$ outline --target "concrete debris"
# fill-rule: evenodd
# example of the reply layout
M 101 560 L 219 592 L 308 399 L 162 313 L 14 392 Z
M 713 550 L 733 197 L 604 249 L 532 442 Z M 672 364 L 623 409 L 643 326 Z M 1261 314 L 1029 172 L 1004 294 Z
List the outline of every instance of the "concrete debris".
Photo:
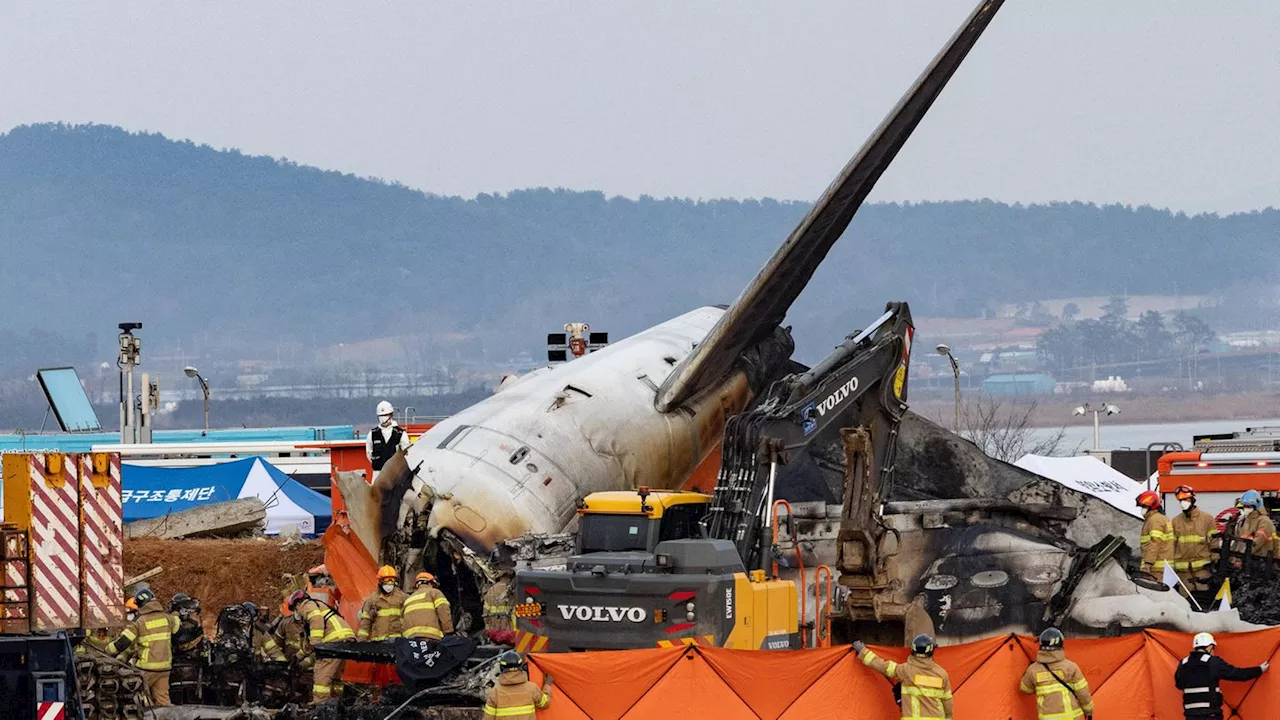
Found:
M 165 539 L 176 539 L 192 537 L 224 537 L 240 535 L 262 527 L 266 518 L 266 509 L 262 501 L 255 497 L 251 497 L 196 507 L 159 517 L 131 522 L 124 527 L 127 538 L 151 537 Z
M 160 574 L 164 571 L 163 566 L 157 566 L 143 573 L 126 579 L 123 585 L 127 588 L 135 586 Z

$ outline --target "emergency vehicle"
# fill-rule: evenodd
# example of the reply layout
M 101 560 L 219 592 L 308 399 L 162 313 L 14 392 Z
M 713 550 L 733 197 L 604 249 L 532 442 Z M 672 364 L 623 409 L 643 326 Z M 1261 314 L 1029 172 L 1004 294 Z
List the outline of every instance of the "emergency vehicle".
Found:
M 1280 427 L 1260 427 L 1234 433 L 1195 436 L 1193 449 L 1166 453 L 1159 459 L 1157 467 L 1160 491 L 1166 507 L 1175 509 L 1178 505 L 1173 493 L 1179 485 L 1187 485 L 1196 492 L 1198 507 L 1216 516 L 1235 506 L 1236 499 L 1249 489 L 1260 491 L 1270 512 L 1280 509 Z

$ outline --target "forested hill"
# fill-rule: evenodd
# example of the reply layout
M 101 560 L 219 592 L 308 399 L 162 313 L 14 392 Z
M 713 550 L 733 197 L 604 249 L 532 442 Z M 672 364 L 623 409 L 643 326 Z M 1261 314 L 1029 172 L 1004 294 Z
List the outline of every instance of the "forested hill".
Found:
M 601 193 L 540 189 L 467 199 L 429 195 L 406 187 L 104 126 L 39 125 L 16 128 L 0 138 L 0 241 L 5 249 L 0 330 L 23 337 L 33 326 L 76 339 L 94 331 L 110 342 L 117 321 L 142 319 L 146 336 L 193 343 L 274 344 L 285 338 L 311 346 L 419 331 L 457 331 L 481 336 L 495 358 L 520 347 L 537 352 L 545 332 L 576 319 L 621 336 L 702 304 L 731 302 L 808 207 L 774 200 L 609 199 Z M 1152 209 L 1070 203 L 1025 207 L 979 201 L 866 206 L 791 314 L 802 346 L 819 352 L 878 314 L 886 300 L 909 300 L 917 315 L 978 313 L 984 304 L 1086 294 L 1215 292 L 1244 280 L 1274 277 L 1280 257 L 1280 212 L 1190 217 Z

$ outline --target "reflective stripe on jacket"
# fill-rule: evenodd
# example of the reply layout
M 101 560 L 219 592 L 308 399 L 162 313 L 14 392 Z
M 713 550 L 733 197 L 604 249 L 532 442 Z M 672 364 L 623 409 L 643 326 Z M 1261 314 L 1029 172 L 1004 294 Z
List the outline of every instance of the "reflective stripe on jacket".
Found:
M 503 718 L 510 720 L 536 720 L 536 710 L 548 707 L 550 703 L 550 696 L 543 692 L 541 688 L 528 680 L 527 672 L 520 670 L 509 670 L 500 674 L 496 686 L 488 692 L 484 709 L 485 716 Z
M 1210 537 L 1218 530 L 1213 515 L 1193 506 L 1189 512 L 1185 511 L 1172 518 L 1175 541 L 1174 551 L 1175 569 L 1195 571 L 1207 566 L 1213 561 L 1209 543 Z
M 1237 537 L 1252 540 L 1251 553 L 1256 556 L 1270 555 L 1272 542 L 1277 530 L 1272 520 L 1266 515 L 1266 511 L 1256 509 L 1237 524 Z M 1237 546 L 1236 551 L 1243 550 Z
M 900 708 L 902 720 L 948 720 L 953 717 L 952 692 L 947 672 L 931 658 L 912 654 L 903 664 L 883 659 L 867 648 L 861 656 L 862 663 L 900 684 L 901 694 Z
M 406 598 L 403 605 L 404 637 L 413 638 L 430 638 L 439 639 L 454 630 L 450 603 L 440 590 L 427 585 Z
M 1077 665 L 1066 658 L 1063 650 L 1046 651 L 1041 649 L 1036 661 L 1029 666 L 1022 676 L 1019 688 L 1021 692 L 1037 695 L 1037 708 L 1039 720 L 1071 720 L 1093 714 L 1094 705 L 1087 681 Z
M 1168 518 L 1157 510 L 1149 510 L 1144 521 L 1140 539 L 1141 547 L 1141 560 L 1144 565 L 1150 565 L 1161 571 L 1174 558 L 1174 542 L 1175 536 L 1172 523 Z
M 158 601 L 152 600 L 144 605 L 139 611 L 138 617 L 123 630 L 120 636 L 108 646 L 107 651 L 114 655 L 125 650 L 131 645 L 136 645 L 134 655 L 137 659 L 136 665 L 139 669 L 156 672 L 170 671 L 172 666 L 172 654 L 171 639 L 179 624 L 177 617 L 166 613 Z
M 305 616 L 309 630 L 309 639 L 312 645 L 351 640 L 355 640 L 355 634 L 340 614 L 314 600 L 309 600 L 299 604 L 299 610 L 306 606 Z
M 261 661 L 270 662 L 286 662 L 287 658 L 279 644 L 269 630 L 261 627 L 255 627 L 253 631 L 253 645 L 255 657 Z
M 515 629 L 513 607 L 509 596 L 511 588 L 507 581 L 499 580 L 488 589 L 483 597 L 483 618 L 486 630 L 497 631 Z
M 388 594 L 383 594 L 380 589 L 366 600 L 360 611 L 360 621 L 357 636 L 359 640 L 379 641 L 401 637 L 403 629 L 402 608 L 407 598 L 406 594 L 397 588 Z
M 1246 681 L 1259 677 L 1262 671 L 1260 667 L 1237 668 L 1219 657 L 1197 650 L 1181 661 L 1174 675 L 1175 686 L 1183 692 L 1184 716 L 1193 719 L 1220 720 L 1223 716 L 1223 699 L 1219 686 L 1219 680 Z

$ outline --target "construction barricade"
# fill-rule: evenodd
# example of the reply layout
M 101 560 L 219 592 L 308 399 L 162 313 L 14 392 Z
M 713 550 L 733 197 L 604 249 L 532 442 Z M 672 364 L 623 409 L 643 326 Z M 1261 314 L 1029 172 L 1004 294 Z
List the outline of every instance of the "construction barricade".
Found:
M 899 718 L 889 681 L 861 664 L 849 646 L 797 651 L 752 651 L 692 646 L 624 651 L 531 655 L 530 678 L 540 683 L 544 671 L 555 676 L 552 706 L 538 713 L 540 720 L 609 720 L 672 717 L 775 720 L 833 718 Z M 1095 698 L 1095 718 L 1178 720 L 1183 717 L 1181 695 L 1172 682 L 1177 663 L 1190 652 L 1192 635 L 1156 630 L 1116 638 L 1068 641 L 1067 653 L 1083 670 Z M 1035 698 L 1018 691 L 1019 680 L 1038 650 L 1036 638 L 1011 635 L 938 649 L 935 659 L 949 672 L 955 698 L 955 717 L 967 720 L 1036 720 Z M 1252 682 L 1223 682 L 1227 716 L 1245 720 L 1270 720 L 1280 715 L 1280 675 L 1269 673 Z M 1252 666 L 1277 657 L 1280 646 L 1280 627 L 1249 633 L 1217 635 L 1217 653 L 1236 666 Z M 874 647 L 876 654 L 898 661 L 906 659 L 907 649 Z
M 47 631 L 78 628 L 93 629 L 119 626 L 123 619 L 123 544 L 119 456 L 115 454 L 9 453 L 3 455 L 4 526 L 0 530 L 4 543 L 4 628 L 6 632 Z M 30 613 L 20 621 L 17 617 L 24 600 Z M 20 562 L 24 542 L 27 562 Z

